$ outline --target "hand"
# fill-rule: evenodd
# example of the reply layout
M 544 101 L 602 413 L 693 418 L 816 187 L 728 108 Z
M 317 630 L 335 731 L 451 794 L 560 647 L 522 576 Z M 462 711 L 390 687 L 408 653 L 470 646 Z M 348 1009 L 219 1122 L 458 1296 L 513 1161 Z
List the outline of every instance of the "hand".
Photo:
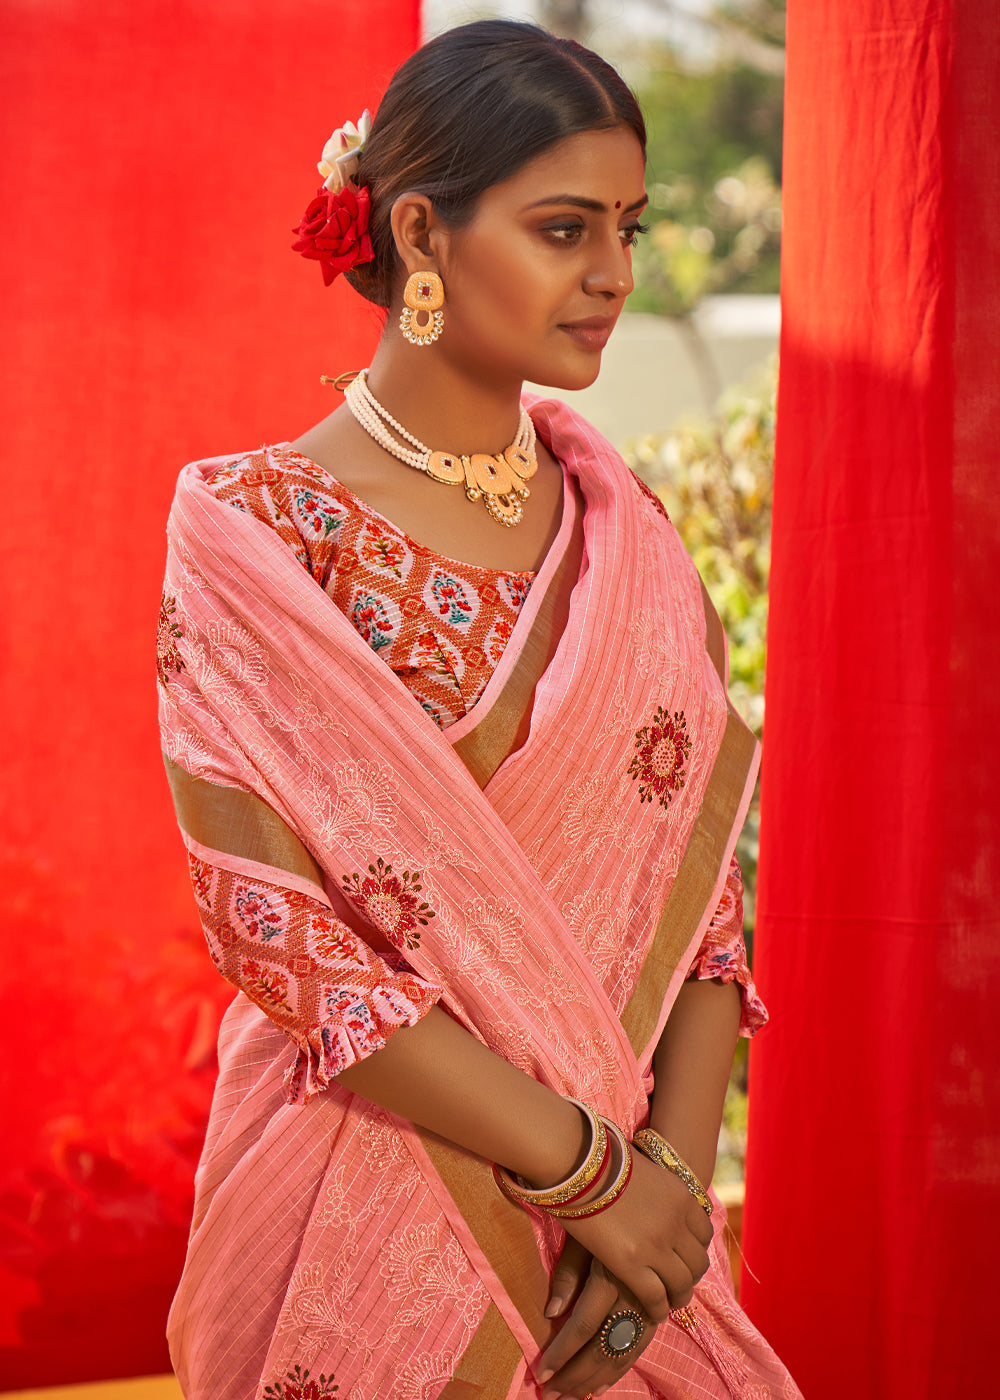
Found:
M 624 1307 L 643 1311 L 636 1298 L 575 1240 L 569 1237 L 555 1271 L 547 1316 L 557 1316 L 563 1313 L 582 1284 L 579 1296 L 560 1331 L 540 1358 L 537 1369 L 537 1380 L 543 1387 L 543 1400 L 552 1400 L 558 1396 L 574 1397 L 599 1396 L 625 1374 L 655 1335 L 656 1324 L 644 1317 L 645 1329 L 639 1342 L 630 1352 L 618 1358 L 609 1358 L 602 1352 L 598 1335 L 609 1315 Z
M 714 1233 L 711 1220 L 677 1177 L 635 1151 L 631 1182 L 616 1202 L 606 1210 L 588 1219 L 562 1221 L 568 1233 L 606 1267 L 608 1273 L 636 1296 L 645 1315 L 658 1323 L 666 1319 L 671 1308 L 686 1306 L 692 1299 L 694 1286 L 709 1268 L 707 1249 Z

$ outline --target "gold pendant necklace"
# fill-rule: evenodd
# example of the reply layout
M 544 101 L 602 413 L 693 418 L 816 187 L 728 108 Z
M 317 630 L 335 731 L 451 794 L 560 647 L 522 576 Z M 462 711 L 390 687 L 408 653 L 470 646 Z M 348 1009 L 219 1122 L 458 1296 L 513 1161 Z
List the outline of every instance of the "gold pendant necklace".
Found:
M 513 443 L 498 455 L 482 453 L 467 455 L 431 450 L 400 425 L 375 398 L 367 384 L 367 370 L 361 370 L 347 388 L 345 394 L 348 406 L 361 427 L 391 455 L 443 484 L 464 485 L 468 499 L 475 501 L 481 499 L 492 518 L 504 526 L 511 527 L 519 523 L 523 515 L 523 501 L 531 494 L 526 483 L 537 472 L 536 437 L 533 424 L 525 409 L 521 409 L 518 433 Z

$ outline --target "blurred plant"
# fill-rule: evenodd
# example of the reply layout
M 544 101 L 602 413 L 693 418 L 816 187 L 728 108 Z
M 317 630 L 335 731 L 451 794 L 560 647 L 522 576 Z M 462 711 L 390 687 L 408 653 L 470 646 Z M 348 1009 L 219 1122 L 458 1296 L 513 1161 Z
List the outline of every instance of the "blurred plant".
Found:
M 707 192 L 691 175 L 677 175 L 671 181 L 654 183 L 651 196 L 652 224 L 649 238 L 637 246 L 634 262 L 637 288 L 633 303 L 636 309 L 650 309 L 674 317 L 688 316 L 703 296 L 742 286 L 780 251 L 781 191 L 764 156 L 750 156 L 731 172 L 720 177 Z
M 775 356 L 757 379 L 725 391 L 710 417 L 681 422 L 667 433 L 640 437 L 625 445 L 625 459 L 659 495 L 703 579 L 729 638 L 730 694 L 736 708 L 759 737 L 763 731 L 765 647 L 770 552 L 777 360 Z M 717 1182 L 740 1182 L 743 1177 L 747 1108 L 746 1095 L 747 1041 L 740 1039 L 725 1106 L 716 1177 Z M 747 946 L 752 951 L 758 854 L 759 792 L 755 792 L 737 848 L 745 885 L 744 911 Z
M 763 692 L 769 563 L 777 364 L 775 356 L 756 381 L 737 386 L 722 395 L 712 418 L 683 421 L 665 434 L 640 436 L 626 445 L 625 458 L 659 495 L 707 587 L 729 637 L 730 693 L 739 712 L 759 736 L 762 732 L 764 709 Z

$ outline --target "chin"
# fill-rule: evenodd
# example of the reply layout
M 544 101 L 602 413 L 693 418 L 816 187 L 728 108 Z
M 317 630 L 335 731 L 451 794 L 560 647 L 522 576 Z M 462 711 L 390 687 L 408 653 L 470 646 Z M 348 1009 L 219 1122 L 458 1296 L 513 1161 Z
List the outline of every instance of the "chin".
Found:
M 601 366 L 600 355 L 589 365 L 555 367 L 550 364 L 544 367 L 538 375 L 527 376 L 531 382 L 551 388 L 572 391 L 582 390 L 591 386 L 597 380 Z

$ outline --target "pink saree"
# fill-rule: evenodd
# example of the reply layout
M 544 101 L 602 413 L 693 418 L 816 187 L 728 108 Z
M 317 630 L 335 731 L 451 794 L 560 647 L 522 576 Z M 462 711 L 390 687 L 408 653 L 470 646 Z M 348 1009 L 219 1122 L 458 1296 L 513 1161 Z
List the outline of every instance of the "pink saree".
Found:
M 218 502 L 208 482 L 229 458 L 194 464 L 182 472 L 170 521 L 166 592 L 168 653 L 161 698 L 162 739 L 189 853 L 239 877 L 268 879 L 326 906 L 371 950 L 396 949 L 421 985 L 441 989 L 441 1006 L 494 1051 L 558 1091 L 587 1100 L 631 1133 L 648 1119 L 652 1051 L 718 902 L 755 778 L 756 742 L 726 701 L 722 631 L 676 534 L 612 448 L 561 403 L 535 403 L 531 414 L 566 474 L 564 523 L 522 609 L 501 661 L 473 711 L 442 733 L 283 543 L 261 522 Z M 319 1032 L 297 1054 L 280 1025 L 295 1016 L 297 994 L 260 939 L 252 996 L 239 993 L 221 1027 L 219 1081 L 199 1174 L 189 1254 L 169 1325 L 176 1368 L 188 1400 L 375 1400 L 502 1400 L 537 1395 L 532 1369 L 552 1329 L 541 1313 L 563 1232 L 506 1201 L 483 1162 L 342 1090 L 329 1037 Z M 696 1292 L 699 1313 L 727 1360 L 728 1383 L 688 1331 L 667 1323 L 612 1394 L 621 1397 L 797 1397 L 796 1385 L 734 1300 L 717 1206 L 711 1268 Z M 265 451 L 253 459 L 265 479 L 277 466 Z M 317 967 L 302 950 L 303 985 Z

